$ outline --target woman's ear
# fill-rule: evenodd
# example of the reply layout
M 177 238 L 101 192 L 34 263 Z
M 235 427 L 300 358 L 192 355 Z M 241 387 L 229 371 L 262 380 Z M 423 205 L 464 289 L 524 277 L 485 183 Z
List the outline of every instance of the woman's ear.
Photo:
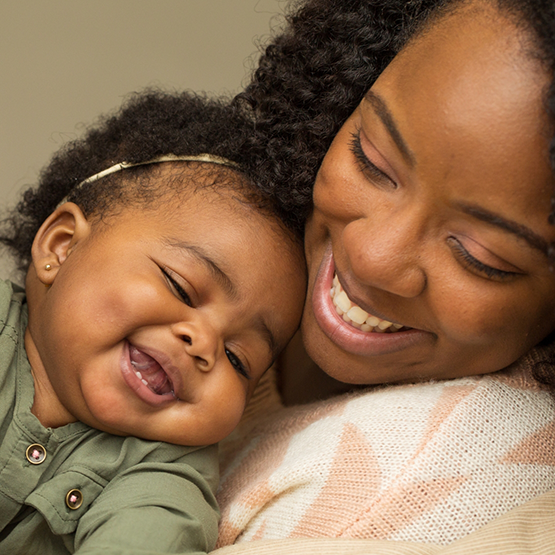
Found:
M 52 284 L 61 266 L 75 246 L 89 235 L 91 231 L 91 226 L 81 209 L 75 204 L 71 202 L 66 202 L 55 210 L 42 224 L 34 239 L 31 252 L 32 260 L 37 276 L 42 283 L 46 285 Z

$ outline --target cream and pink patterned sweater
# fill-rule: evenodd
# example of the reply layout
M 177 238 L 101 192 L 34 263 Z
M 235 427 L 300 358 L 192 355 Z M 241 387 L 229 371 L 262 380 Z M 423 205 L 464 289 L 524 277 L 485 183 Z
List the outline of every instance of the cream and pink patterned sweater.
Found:
M 219 546 L 249 540 L 306 537 L 373 538 L 447 544 L 470 533 L 509 510 L 555 487 L 555 404 L 550 392 L 530 377 L 530 366 L 542 358 L 534 350 L 524 361 L 508 370 L 491 375 L 413 385 L 374 388 L 308 405 L 281 408 L 268 382 L 261 389 L 243 424 L 223 446 L 223 464 L 219 500 L 222 511 Z

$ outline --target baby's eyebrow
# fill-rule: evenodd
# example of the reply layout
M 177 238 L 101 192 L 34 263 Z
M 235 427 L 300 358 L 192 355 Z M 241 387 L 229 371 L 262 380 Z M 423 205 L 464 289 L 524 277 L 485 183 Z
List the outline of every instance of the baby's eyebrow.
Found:
M 229 297 L 233 300 L 239 299 L 239 293 L 234 283 L 230 278 L 210 256 L 206 253 L 202 247 L 184 242 L 176 239 L 169 238 L 164 241 L 170 247 L 186 251 L 204 265 L 208 269 L 215 279 L 221 286 Z

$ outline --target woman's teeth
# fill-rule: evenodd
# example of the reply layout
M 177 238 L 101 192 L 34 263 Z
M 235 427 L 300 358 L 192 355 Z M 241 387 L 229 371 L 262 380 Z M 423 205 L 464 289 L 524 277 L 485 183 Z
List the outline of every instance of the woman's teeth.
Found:
M 366 332 L 389 333 L 394 333 L 402 329 L 409 329 L 402 325 L 383 320 L 370 314 L 351 301 L 342 287 L 336 274 L 333 280 L 333 286 L 330 292 L 331 297 L 337 313 L 343 318 L 343 320 L 359 330 Z

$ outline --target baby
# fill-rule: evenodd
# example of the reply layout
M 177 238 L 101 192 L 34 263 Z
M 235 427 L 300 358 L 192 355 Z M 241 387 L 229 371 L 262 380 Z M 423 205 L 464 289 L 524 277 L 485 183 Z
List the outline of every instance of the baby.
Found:
M 0 286 L 0 552 L 12 554 L 173 553 L 204 552 L 213 548 L 217 533 L 218 511 L 214 496 L 218 478 L 217 442 L 230 433 L 237 424 L 258 381 L 299 327 L 306 279 L 300 238 L 281 207 L 261 193 L 247 147 L 250 125 L 238 107 L 188 94 L 150 92 L 134 96 L 123 108 L 59 152 L 41 175 L 38 190 L 29 190 L 5 224 L 0 238 L 16 255 L 26 275 L 24 290 L 7 281 Z

